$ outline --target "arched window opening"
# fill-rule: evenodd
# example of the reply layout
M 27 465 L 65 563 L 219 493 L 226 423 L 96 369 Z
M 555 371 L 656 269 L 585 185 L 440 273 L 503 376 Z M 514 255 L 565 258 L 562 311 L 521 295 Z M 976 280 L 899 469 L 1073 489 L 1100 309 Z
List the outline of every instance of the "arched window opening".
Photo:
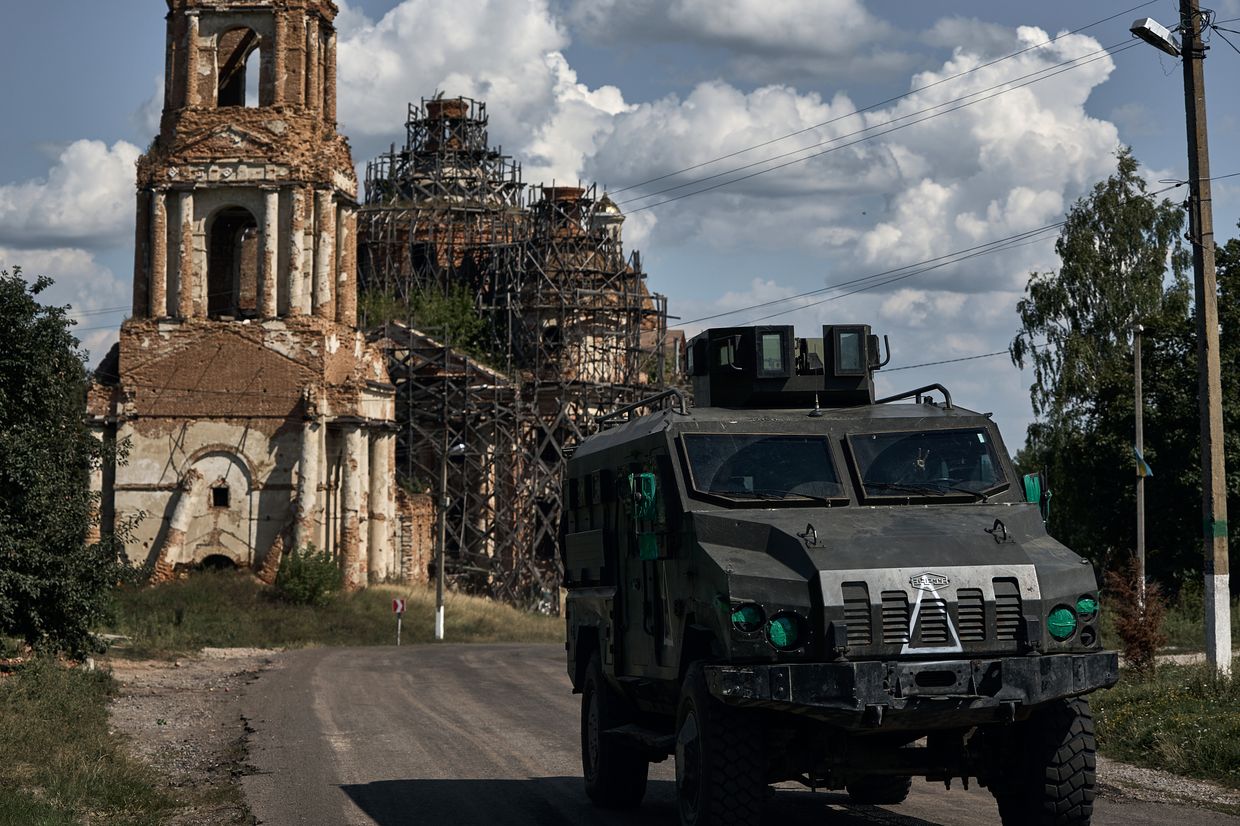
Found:
M 233 559 L 223 554 L 211 554 L 202 559 L 200 566 L 203 570 L 210 571 L 232 571 L 237 569 L 237 566 Z
M 257 221 L 249 211 L 240 207 L 230 207 L 219 211 L 212 221 L 208 233 L 209 256 L 208 261 L 208 316 L 212 318 L 227 317 L 252 317 L 256 314 L 259 258 L 259 235 Z
M 260 107 L 260 64 L 261 58 L 259 49 L 252 49 L 247 57 L 244 70 L 245 84 L 245 106 L 251 108 Z
M 218 61 L 218 107 L 259 106 L 259 66 L 260 42 L 256 32 L 247 28 L 237 28 L 220 35 L 217 55 Z

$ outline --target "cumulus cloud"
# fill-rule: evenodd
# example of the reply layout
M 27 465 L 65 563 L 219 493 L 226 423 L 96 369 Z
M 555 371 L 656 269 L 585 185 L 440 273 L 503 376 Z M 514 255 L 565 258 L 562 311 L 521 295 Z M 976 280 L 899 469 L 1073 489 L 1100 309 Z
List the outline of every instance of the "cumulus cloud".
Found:
M 842 93 L 830 99 L 784 86 L 765 86 L 747 93 L 719 80 L 699 85 L 683 99 L 671 95 L 618 113 L 587 166 L 593 176 L 620 187 L 615 196 L 628 212 L 730 181 L 727 186 L 655 208 L 660 220 L 650 243 L 686 238 L 727 247 L 785 248 L 790 245 L 825 256 L 837 272 L 870 273 L 927 260 L 1056 222 L 1075 198 L 1113 170 L 1118 134 L 1113 124 L 1087 116 L 1083 104 L 1114 67 L 1109 57 L 961 108 L 1022 78 L 1026 81 L 1066 61 L 1098 57 L 1099 44 L 1094 39 L 1074 34 L 989 67 L 985 56 L 960 48 L 938 69 L 913 76 L 909 96 L 888 107 L 856 114 L 857 104 Z M 1033 243 L 965 264 L 939 268 L 918 280 L 937 288 L 981 292 L 1022 288 L 1028 271 L 1053 265 L 1048 243 Z M 1025 26 L 1009 32 L 1008 53 L 1051 39 L 1045 30 Z M 687 174 L 625 191 L 624 186 L 700 164 L 708 164 Z M 796 136 L 714 164 L 709 161 L 799 131 Z
M 596 180 L 610 189 L 627 214 L 630 243 L 671 241 L 766 248 L 794 246 L 831 257 L 838 271 L 875 270 L 922 260 L 1052 222 L 1087 185 L 1109 173 L 1118 141 L 1115 126 L 1086 116 L 1083 102 L 1114 67 L 1109 58 L 953 112 L 956 100 L 1099 50 L 1097 40 L 1076 34 L 987 67 L 994 54 L 1045 43 L 1051 36 L 1039 29 L 985 26 L 985 42 L 956 49 L 940 68 L 912 76 L 910 89 L 930 86 L 882 109 L 857 114 L 858 103 L 842 92 L 830 96 L 773 83 L 746 92 L 721 79 L 702 83 L 685 95 L 634 103 L 613 85 L 593 88 L 581 82 L 565 56 L 570 29 L 659 27 L 664 37 L 728 43 L 756 55 L 764 49 L 835 54 L 884 29 L 855 0 L 834 0 L 795 12 L 785 3 L 759 13 L 752 0 L 728 0 L 711 15 L 702 14 L 701 0 L 580 1 L 568 7 L 566 28 L 545 0 L 405 0 L 375 22 L 346 4 L 341 19 L 341 115 L 347 132 L 398 135 L 406 101 L 438 89 L 488 100 L 493 143 L 502 143 L 524 164 L 528 182 Z M 966 290 L 1011 289 L 1029 269 L 1047 265 L 1044 244 L 1007 253 L 1000 274 L 987 264 L 974 266 Z M 803 133 L 699 170 L 634 189 L 633 185 L 794 133 Z M 949 42 L 960 26 L 976 23 L 950 17 L 923 36 L 926 42 Z M 925 278 L 933 286 L 958 289 L 961 267 L 947 267 Z M 836 27 L 826 34 L 815 29 L 828 16 Z M 726 182 L 725 186 L 696 197 L 682 196 Z
M 96 363 L 116 339 L 120 320 L 128 313 L 123 309 L 130 304 L 129 280 L 116 277 L 110 268 L 98 261 L 93 254 L 85 250 L 72 248 L 16 248 L 0 246 L 0 268 L 12 272 L 20 266 L 24 277 L 31 281 L 41 275 L 53 279 L 53 285 L 38 297 L 42 303 L 60 306 L 71 305 L 70 317 L 77 322 L 74 333 L 90 355 L 89 363 Z
M 345 132 L 366 135 L 400 135 L 406 116 L 405 104 L 437 91 L 488 101 L 492 144 L 500 144 L 524 161 L 526 181 L 576 181 L 584 172 L 584 162 L 612 117 L 628 108 L 619 89 L 613 86 L 591 89 L 581 83 L 561 51 L 569 44 L 568 34 L 543 0 L 405 0 L 374 22 L 346 3 L 339 19 L 340 41 L 338 49 L 340 118 Z
M 92 248 L 123 244 L 132 241 L 135 167 L 141 150 L 128 142 L 118 141 L 110 147 L 98 140 L 77 140 L 64 149 L 45 178 L 0 185 L 0 245 L 22 248 L 46 248 L 61 245 Z
M 1114 64 L 1108 56 L 1067 73 L 1013 91 L 885 138 L 886 143 L 920 159 L 925 173 L 908 177 L 894 190 L 889 216 L 864 235 L 858 246 L 863 262 L 910 263 L 1054 222 L 1063 214 L 1071 199 L 1112 170 L 1119 141 L 1115 125 L 1087 116 L 1083 105 L 1091 90 L 1109 76 Z M 1088 58 L 1100 49 L 1096 39 L 1069 35 L 1044 48 L 978 71 L 954 83 L 935 86 L 899 102 L 888 112 L 866 114 L 871 124 L 949 102 L 963 91 L 981 90 L 1052 67 L 1066 60 Z M 940 71 L 924 72 L 913 79 L 913 86 L 926 87 L 945 77 L 978 67 L 983 58 L 959 49 Z M 1017 47 L 1046 42 L 1048 33 L 1031 26 L 1017 29 Z M 991 282 L 977 288 L 994 288 Z

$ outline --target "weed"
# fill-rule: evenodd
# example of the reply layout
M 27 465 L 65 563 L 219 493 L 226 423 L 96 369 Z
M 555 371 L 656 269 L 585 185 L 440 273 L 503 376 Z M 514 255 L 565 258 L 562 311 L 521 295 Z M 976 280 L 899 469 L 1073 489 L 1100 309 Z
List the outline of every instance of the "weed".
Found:
M 341 590 L 343 582 L 342 572 L 337 561 L 327 551 L 319 551 L 312 544 L 302 549 L 295 549 L 282 559 L 275 583 L 276 593 L 284 600 L 295 605 L 324 606 L 331 600 L 332 596 Z
M 1240 716 L 1235 712 L 1240 705 L 1240 681 L 1233 677 L 1221 677 L 1209 666 L 1179 666 L 1163 665 L 1143 675 L 1127 671 L 1117 687 L 1094 694 L 1091 701 L 1097 725 L 1099 749 L 1107 755 L 1124 761 L 1240 788 Z
M 1167 603 L 1157 583 L 1147 582 L 1143 600 L 1135 561 L 1124 569 L 1107 573 L 1106 581 L 1115 630 L 1122 643 L 1122 652 L 1128 665 L 1136 671 L 1145 672 L 1152 667 L 1156 652 L 1168 640 L 1162 626 L 1168 610 Z

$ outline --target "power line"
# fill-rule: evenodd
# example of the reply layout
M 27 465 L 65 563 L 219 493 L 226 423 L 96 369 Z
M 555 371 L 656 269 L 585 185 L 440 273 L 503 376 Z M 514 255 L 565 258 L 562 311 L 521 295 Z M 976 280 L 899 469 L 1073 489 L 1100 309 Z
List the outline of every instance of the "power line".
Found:
M 1002 245 L 989 249 L 982 250 L 886 279 L 861 286 L 853 290 L 789 309 L 785 309 L 763 316 L 743 322 L 740 326 L 746 326 L 800 310 L 818 306 L 833 301 L 841 299 L 882 286 L 913 277 L 954 264 L 963 262 L 973 258 L 999 251 L 1008 248 Z M 1048 235 L 1045 240 L 1050 240 Z
M 914 270 L 883 281 L 879 281 L 841 295 L 787 309 L 745 322 L 737 326 L 744 326 L 855 294 L 867 290 L 986 254 L 1018 248 L 1045 240 L 1044 233 L 1063 227 L 1067 221 L 1061 221 L 1030 230 L 911 264 L 794 295 L 742 307 L 682 322 L 687 325 L 746 312 L 870 281 L 907 270 Z M 1185 184 L 1177 181 L 1171 185 L 1142 196 L 1153 198 Z M 1232 173 L 1218 178 L 1240 177 L 1240 173 Z
M 794 295 L 742 307 L 681 322 L 687 325 L 754 310 L 827 292 L 916 268 L 964 255 L 975 251 L 982 250 L 1012 241 L 1024 240 L 1035 234 L 1062 227 L 1065 222 L 1061 221 L 1016 234 L 913 263 L 895 268 L 826 286 Z M 943 263 L 954 263 L 950 260 Z
M 1080 62 L 1095 55 L 1100 56 L 1133 44 L 1128 39 L 1108 47 L 1017 77 L 1008 79 L 993 85 L 892 119 L 841 135 L 825 139 L 816 143 L 679 184 L 616 202 L 619 207 L 692 186 L 805 152 L 829 144 L 895 124 L 996 90 L 1003 89 L 1011 84 L 1051 72 L 1056 69 L 1074 64 L 1088 65 Z M 962 106 L 936 113 L 932 117 L 956 111 Z M 991 99 L 987 97 L 964 105 L 969 105 Z M 888 132 L 880 132 L 865 139 L 881 136 Z M 857 141 L 828 151 L 854 145 Z M 919 123 L 931 118 L 927 117 L 914 122 Z M 1027 83 L 1010 88 L 1022 88 Z M 809 156 L 815 157 L 826 152 Z
M 951 109 L 931 114 L 921 119 L 893 126 L 889 129 L 859 138 L 852 142 L 827 148 L 803 157 L 793 159 L 768 168 L 717 183 L 713 185 L 628 210 L 629 215 L 635 213 L 715 190 L 724 186 L 743 181 L 841 149 L 847 148 L 858 144 L 959 110 L 974 105 L 1035 83 L 1081 67 L 1137 46 L 1140 42 L 1134 42 L 1119 47 L 1090 59 L 1062 69 L 1052 74 L 999 90 L 985 97 L 963 103 Z
M 924 367 L 954 363 L 988 358 L 1003 355 L 1011 355 L 1010 348 L 1005 350 L 956 358 L 933 361 L 891 368 L 882 368 L 882 372 L 893 372 Z
M 673 177 L 777 143 L 903 99 L 924 91 L 1054 43 L 1069 36 L 1105 23 L 1154 3 L 1157 0 L 1150 0 L 1107 17 L 1079 27 L 1042 42 L 944 78 L 882 101 L 798 130 L 732 152 L 727 154 L 611 191 L 613 195 Z

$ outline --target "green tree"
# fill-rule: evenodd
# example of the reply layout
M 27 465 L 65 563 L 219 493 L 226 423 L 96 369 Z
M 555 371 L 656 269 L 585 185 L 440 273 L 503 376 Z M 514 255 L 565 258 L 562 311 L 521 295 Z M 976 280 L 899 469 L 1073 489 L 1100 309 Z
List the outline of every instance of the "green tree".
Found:
M 442 339 L 446 333 L 454 349 L 489 363 L 500 363 L 499 354 L 492 352 L 492 340 L 487 322 L 477 308 L 469 290 L 462 284 L 450 288 L 446 293 L 431 289 L 420 290 L 411 294 L 407 299 L 382 290 L 366 290 L 359 295 L 359 315 L 367 327 L 377 327 L 392 321 L 406 323 L 432 337 Z
M 1189 377 L 1193 368 L 1188 255 L 1181 242 L 1183 215 L 1176 203 L 1151 197 L 1129 150 L 1118 151 L 1116 172 L 1071 207 L 1055 248 L 1062 262 L 1058 272 L 1032 273 L 1018 309 L 1022 328 L 1012 344 L 1013 361 L 1020 367 L 1031 366 L 1035 377 L 1030 394 L 1037 420 L 1029 428 L 1027 446 L 1020 459 L 1031 469 L 1045 469 L 1054 495 L 1049 529 L 1055 536 L 1106 568 L 1131 554 L 1135 546 L 1133 427 L 1134 423 L 1132 330 L 1137 322 L 1146 328 L 1143 355 L 1146 384 L 1146 457 L 1158 474 L 1147 487 L 1150 570 L 1178 571 L 1197 533 L 1182 533 L 1186 514 L 1180 513 L 1195 458 L 1195 384 Z
M 1221 332 L 1220 353 L 1224 423 L 1224 445 L 1229 518 L 1235 524 L 1240 524 L 1240 240 L 1234 238 L 1216 248 L 1216 263 L 1220 294 L 1218 305 Z M 1240 530 L 1233 529 L 1229 536 L 1230 566 L 1233 573 L 1231 579 L 1233 594 L 1240 589 L 1240 538 Z
M 42 305 L 37 298 L 52 282 L 43 276 L 28 284 L 16 267 L 13 273 L 0 269 L 0 324 L 5 344 L 0 350 L 0 633 L 18 636 L 38 647 L 80 653 L 92 648 L 91 627 L 106 618 L 111 588 L 122 574 L 116 536 L 88 544 L 88 528 L 99 510 L 88 484 L 90 470 L 106 459 L 104 446 L 90 434 L 85 421 L 86 371 L 66 308 Z

